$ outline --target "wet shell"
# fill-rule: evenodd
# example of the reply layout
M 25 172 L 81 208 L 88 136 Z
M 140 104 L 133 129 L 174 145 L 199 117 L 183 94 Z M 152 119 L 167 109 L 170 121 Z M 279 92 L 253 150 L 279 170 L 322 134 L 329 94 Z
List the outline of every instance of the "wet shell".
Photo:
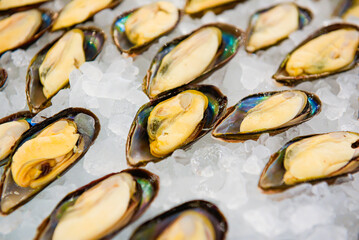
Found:
M 143 169 L 127 169 L 119 173 L 129 173 L 134 178 L 137 183 L 137 188 L 138 192 L 134 194 L 134 199 L 132 199 L 133 203 L 129 207 L 126 214 L 128 217 L 121 220 L 117 227 L 100 239 L 110 239 L 120 232 L 124 228 L 139 218 L 147 209 L 155 198 L 159 190 L 159 179 L 157 175 Z M 69 207 L 73 206 L 78 198 L 85 192 L 99 183 L 118 173 L 112 173 L 94 181 L 70 193 L 62 199 L 52 212 L 42 223 L 38 228 L 36 237 L 33 239 L 38 240 L 52 239 L 56 228 L 61 218 Z
M 133 122 L 127 139 L 126 154 L 128 165 L 133 166 L 138 166 L 145 165 L 150 161 L 158 162 L 165 157 L 156 157 L 151 154 L 149 143 L 149 136 L 147 130 L 147 123 L 149 115 L 155 106 L 164 101 L 186 90 L 196 90 L 204 94 L 208 99 L 208 105 L 204 113 L 203 118 L 187 141 L 183 143 L 182 148 L 187 148 L 200 138 L 210 131 L 223 114 L 227 104 L 227 98 L 222 94 L 218 88 L 210 85 L 189 85 L 191 86 L 186 86 L 161 95 L 141 107 L 138 111 Z
M 294 86 L 304 81 L 313 80 L 329 76 L 338 73 L 342 72 L 347 71 L 356 67 L 359 63 L 359 50 L 357 50 L 354 58 L 352 62 L 348 65 L 332 72 L 325 72 L 317 74 L 302 74 L 298 76 L 290 76 L 286 70 L 286 66 L 289 59 L 292 54 L 298 49 L 307 43 L 316 38 L 324 34 L 341 29 L 353 29 L 359 32 L 359 27 L 355 25 L 343 23 L 339 23 L 337 24 L 333 24 L 318 30 L 310 36 L 287 55 L 275 74 L 274 73 L 273 78 L 279 83 L 289 86 Z
M 35 55 L 30 64 L 27 72 L 26 81 L 26 89 L 27 103 L 29 107 L 30 111 L 35 113 L 40 111 L 45 108 L 49 107 L 51 104 L 51 97 L 47 99 L 44 95 L 43 90 L 43 86 L 40 81 L 39 72 L 39 68 L 43 61 L 46 55 L 49 50 L 61 37 L 44 47 L 40 52 Z M 94 60 L 101 51 L 103 47 L 106 37 L 103 31 L 93 27 L 86 28 L 78 28 L 84 32 L 85 38 L 83 47 L 85 53 L 86 61 L 90 61 Z
M 271 135 L 275 135 L 285 131 L 292 127 L 296 126 L 309 120 L 321 112 L 321 102 L 319 98 L 315 95 L 304 91 L 299 91 L 307 95 L 307 102 L 305 106 L 302 111 L 291 120 L 280 126 L 274 129 L 268 129 L 260 131 L 250 132 L 240 132 L 240 127 L 243 120 L 247 115 L 248 111 L 269 98 L 274 95 L 280 93 L 289 92 L 291 91 L 276 91 L 274 92 L 269 92 L 254 94 L 246 97 L 240 101 L 235 105 L 227 109 L 225 116 L 218 122 L 212 133 L 212 136 L 221 140 L 229 142 L 242 142 L 250 139 L 253 140 L 257 140 L 261 134 L 268 133 Z
M 213 11 L 216 14 L 221 14 L 223 11 L 234 8 L 236 5 L 240 3 L 246 1 L 244 0 L 227 0 L 226 2 L 222 3 L 217 3 L 220 2 L 216 0 L 212 0 L 213 3 L 211 5 L 213 6 L 207 7 L 202 7 L 202 8 L 195 11 L 193 11 L 189 10 L 189 6 L 193 0 L 186 0 L 186 4 L 184 9 L 185 13 L 190 15 L 191 17 L 198 18 L 202 17 L 205 13 L 209 11 Z M 208 0 L 206 1 L 209 2 Z
M 4 88 L 8 78 L 8 75 L 6 70 L 2 68 L 0 68 L 0 91 Z
M 100 124 L 98 118 L 91 112 L 85 109 L 79 108 L 68 108 L 53 116 L 34 126 L 24 134 L 21 137 L 18 141 L 10 157 L 10 161 L 6 166 L 1 180 L 0 191 L 0 201 L 1 213 L 6 215 L 9 214 L 24 204 L 29 201 L 50 184 L 65 173 L 83 157 L 95 140 L 100 130 Z M 70 156 L 72 159 L 71 164 L 67 167 L 59 172 L 57 176 L 48 180 L 40 186 L 35 188 L 27 187 L 21 187 L 15 183 L 13 178 L 11 168 L 12 170 L 13 157 L 23 144 L 30 140 L 35 138 L 39 134 L 47 127 L 61 120 L 63 120 L 71 122 L 76 125 L 76 133 L 80 136 L 78 141 L 76 144 L 76 152 Z M 48 171 L 44 168 L 45 177 Z M 51 172 L 51 168 L 47 170 Z
M 144 223 L 135 230 L 129 240 L 143 240 L 141 239 L 152 240 L 158 239 L 167 230 L 184 214 L 189 214 L 193 213 L 208 221 L 209 226 L 213 230 L 213 234 L 212 238 L 207 238 L 210 239 L 221 240 L 225 239 L 228 227 L 228 225 L 225 217 L 215 205 L 209 202 L 201 200 L 192 200 L 194 201 L 187 202 L 181 205 L 175 207 L 163 213 Z M 194 226 L 193 222 L 187 222 Z
M 346 20 L 349 17 L 359 17 L 359 1 L 357 0 L 342 0 L 334 11 L 333 16 L 338 16 Z M 355 8 L 356 12 L 354 13 L 353 9 L 354 10 Z

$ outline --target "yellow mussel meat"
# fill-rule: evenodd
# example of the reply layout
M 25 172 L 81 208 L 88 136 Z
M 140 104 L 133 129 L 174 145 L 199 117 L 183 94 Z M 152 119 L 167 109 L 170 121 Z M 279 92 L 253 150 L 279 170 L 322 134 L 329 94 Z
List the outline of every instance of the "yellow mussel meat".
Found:
M 19 7 L 36 4 L 48 1 L 50 0 L 1 0 L 0 3 L 0 10 L 6 10 Z
M 238 0 L 188 0 L 188 1 L 185 8 L 185 12 L 188 14 L 192 14 L 200 12 L 204 10 L 216 7 L 222 5 L 237 1 Z
M 347 19 L 350 17 L 354 17 L 359 18 L 359 0 L 353 0 L 352 6 L 342 15 L 342 18 L 346 20 Z

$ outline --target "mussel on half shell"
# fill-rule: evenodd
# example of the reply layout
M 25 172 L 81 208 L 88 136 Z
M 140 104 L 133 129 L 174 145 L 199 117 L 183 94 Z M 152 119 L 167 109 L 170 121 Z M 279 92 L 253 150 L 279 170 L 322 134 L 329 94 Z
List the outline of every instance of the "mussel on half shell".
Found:
M 9 162 L 5 167 L 4 173 L 1 180 L 0 191 L 0 211 L 4 214 L 9 214 L 22 205 L 29 201 L 47 186 L 61 176 L 66 172 L 83 157 L 95 140 L 100 130 L 100 124 L 98 118 L 91 112 L 85 109 L 79 108 L 68 108 L 34 126 L 24 133 L 17 142 L 10 156 Z
M 188 147 L 211 130 L 215 124 L 223 115 L 227 104 L 227 98 L 222 94 L 218 88 L 210 85 L 189 85 L 161 95 L 141 107 L 138 111 L 133 122 L 127 139 L 126 152 L 127 161 L 130 166 L 138 166 L 147 164 L 150 161 L 159 161 L 172 153 L 175 149 Z
M 159 187 L 159 177 L 148 171 L 141 169 L 129 169 L 118 173 L 113 173 L 96 180 L 70 193 L 62 199 L 49 216 L 43 222 L 38 228 L 37 234 L 34 240 L 79 239 L 109 239 L 118 234 L 121 230 L 141 216 L 148 208 L 158 193 Z

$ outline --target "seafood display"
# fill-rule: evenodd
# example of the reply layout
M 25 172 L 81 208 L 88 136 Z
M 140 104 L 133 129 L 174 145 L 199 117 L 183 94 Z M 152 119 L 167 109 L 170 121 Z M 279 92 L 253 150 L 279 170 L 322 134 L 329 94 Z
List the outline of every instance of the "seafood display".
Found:
M 260 10 L 252 15 L 247 29 L 246 46 L 246 51 L 251 53 L 263 49 L 270 47 L 287 38 L 290 34 L 299 29 L 302 29 L 304 26 L 309 24 L 312 18 L 312 13 L 307 9 L 301 7 L 291 2 L 286 2 L 264 9 Z
M 218 123 L 212 132 L 212 136 L 225 141 L 236 142 L 244 141 L 250 139 L 254 140 L 258 139 L 261 134 L 266 133 L 273 135 L 278 134 L 292 127 L 307 121 L 321 112 L 321 100 L 315 95 L 307 92 L 296 90 L 289 90 L 287 91 L 262 93 L 251 95 L 243 99 L 234 106 L 228 109 L 226 114 Z
M 201 15 L 205 12 L 209 10 L 212 10 L 217 13 L 221 13 L 224 10 L 229 8 L 233 8 L 240 0 L 187 0 L 186 3 L 184 10 L 186 14 L 195 15 Z
M 127 161 L 130 166 L 138 166 L 147 164 L 150 161 L 158 161 L 172 153 L 175 149 L 187 147 L 211 130 L 216 122 L 223 116 L 227 103 L 227 99 L 216 87 L 209 85 L 199 85 L 197 86 L 187 86 L 162 95 L 141 107 L 135 117 L 128 136 L 126 150 Z
M 77 24 L 81 23 L 85 21 L 94 15 L 98 12 L 106 8 L 111 8 L 115 7 L 123 1 L 121 0 L 72 0 L 62 9 L 51 30 L 54 31 L 65 28 L 68 28 Z
M 66 172 L 83 157 L 98 135 L 100 128 L 99 122 L 96 116 L 91 112 L 85 109 L 77 108 L 69 108 L 42 122 L 34 126 L 22 136 L 17 142 L 10 157 L 1 180 L 0 191 L 0 212 L 7 215 L 31 199 L 48 185 Z
M 359 170 L 358 156 L 359 134 L 352 132 L 332 132 L 330 133 L 312 135 L 295 138 L 286 144 L 276 153 L 272 155 L 261 175 L 258 186 L 265 192 L 275 192 L 282 191 L 297 184 L 305 182 L 313 182 L 321 180 L 331 180 L 335 177 L 355 172 Z
M 143 82 L 143 90 L 151 100 L 161 93 L 168 91 L 187 84 L 197 82 L 209 76 L 212 72 L 221 67 L 231 59 L 237 52 L 240 46 L 244 34 L 238 29 L 230 25 L 219 23 L 214 23 L 203 26 L 189 34 L 178 38 L 174 40 L 162 47 L 154 58 Z
M 296 85 L 303 81 L 312 80 L 328 76 L 337 73 L 349 70 L 357 66 L 359 53 L 358 49 L 359 43 L 359 26 L 343 23 L 338 23 L 322 28 L 316 32 L 298 46 L 290 53 L 286 57 L 273 77 L 277 82 L 291 86 Z
M 2 11 L 19 8 L 24 7 L 32 6 L 33 5 L 37 5 L 46 2 L 51 1 L 49 0 L 1 0 L 0 3 L 0 11 Z
M 138 54 L 145 50 L 158 38 L 172 31 L 176 27 L 180 20 L 180 11 L 170 2 L 164 1 L 161 1 L 146 5 L 134 10 L 124 13 L 116 18 L 112 26 L 112 36 L 115 44 L 122 53 L 133 54 Z
M 77 68 L 78 68 L 86 61 L 93 61 L 101 51 L 105 40 L 105 35 L 101 30 L 91 27 L 89 28 L 77 28 L 69 31 L 61 37 L 43 48 L 31 61 L 27 74 L 27 83 L 26 92 L 28 105 L 31 112 L 37 112 L 51 105 L 51 97 L 53 96 L 60 90 L 68 85 L 70 72 Z
M 0 55 L 6 51 L 15 49 L 20 47 L 24 47 L 29 44 L 38 39 L 42 35 L 50 28 L 53 23 L 55 17 L 54 13 L 48 10 L 42 9 L 34 9 L 26 11 L 15 13 L 0 20 Z
M 227 229 L 227 221 L 218 208 L 213 204 L 209 202 L 200 200 L 195 200 L 193 201 L 187 202 L 172 209 L 144 223 L 136 229 L 130 238 L 130 240 L 138 240 L 145 239 L 150 240 L 179 239 L 195 240 L 204 239 L 222 240 L 225 239 Z
M 120 232 L 124 228 L 129 224 L 141 216 L 148 208 L 156 196 L 159 189 L 159 177 L 152 173 L 142 169 L 130 169 L 117 173 L 113 173 L 94 181 L 67 195 L 55 208 L 48 218 L 39 226 L 36 240 L 57 239 L 108 239 Z
M 354 17 L 359 18 L 359 0 L 342 0 L 335 11 L 333 15 L 338 16 L 346 20 L 351 17 Z
M 0 91 L 4 88 L 8 77 L 7 71 L 5 69 L 1 68 L 0 69 Z

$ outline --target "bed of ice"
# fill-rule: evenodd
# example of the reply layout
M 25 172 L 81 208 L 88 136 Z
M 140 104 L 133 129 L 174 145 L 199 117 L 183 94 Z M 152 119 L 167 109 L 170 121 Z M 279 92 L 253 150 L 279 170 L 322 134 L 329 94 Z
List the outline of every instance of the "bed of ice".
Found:
M 316 81 L 303 83 L 295 88 L 316 93 L 324 103 L 321 113 L 310 121 L 276 136 L 262 135 L 258 141 L 247 141 L 243 143 L 223 143 L 212 138 L 209 134 L 200 140 L 187 151 L 177 150 L 170 157 L 156 164 L 150 163 L 145 168 L 160 176 L 161 186 L 157 199 L 142 217 L 119 234 L 115 239 L 126 239 L 139 224 L 169 209 L 186 201 L 196 199 L 205 199 L 216 204 L 227 218 L 229 225 L 228 240 L 253 239 L 358 239 L 359 227 L 359 174 L 350 175 L 337 180 L 337 184 L 329 186 L 325 183 L 315 185 L 303 184 L 278 195 L 264 195 L 257 187 L 259 176 L 269 157 L 288 141 L 296 136 L 340 130 L 359 131 L 358 111 L 359 79 L 359 68 L 351 71 Z M 233 24 L 244 30 L 247 25 L 249 16 L 258 9 L 281 1 L 250 0 L 217 16 L 209 12 L 199 20 L 185 16 L 175 30 L 170 35 L 163 37 L 147 51 L 134 59 L 121 56 L 112 41 L 109 30 L 114 19 L 124 11 L 152 2 L 151 0 L 126 0 L 113 10 L 104 10 L 95 16 L 93 21 L 83 25 L 95 25 L 105 30 L 107 34 L 107 42 L 102 52 L 94 62 L 85 63 L 80 69 L 73 72 L 70 77 L 71 88 L 60 91 L 52 101 L 53 105 L 39 114 L 45 116 L 50 116 L 67 107 L 85 107 L 96 113 L 101 122 L 102 128 L 99 137 L 83 159 L 63 177 L 53 183 L 27 204 L 8 216 L 0 218 L 0 239 L 32 239 L 37 227 L 67 193 L 101 176 L 127 168 L 125 156 L 125 143 L 130 126 L 138 108 L 149 100 L 141 90 L 142 80 L 154 55 L 163 44 L 178 36 L 188 33 L 203 24 L 218 21 Z M 340 20 L 329 18 L 338 0 L 300 0 L 296 2 L 313 10 L 315 17 L 313 22 L 302 30 L 294 33 L 280 45 L 254 55 L 247 54 L 242 47 L 238 54 L 223 68 L 202 83 L 216 85 L 229 97 L 229 107 L 247 95 L 259 92 L 286 89 L 275 84 L 271 77 L 286 54 L 309 34 L 322 26 Z M 0 118 L 18 111 L 27 109 L 25 94 L 25 77 L 28 64 L 34 55 L 45 45 L 62 33 L 47 33 L 28 49 L 5 53 L 0 60 L 0 65 L 9 72 L 9 81 L 7 86 L 0 94 Z M 67 1 L 57 0 L 44 5 L 58 11 Z M 171 0 L 179 7 L 183 7 L 185 0 Z

